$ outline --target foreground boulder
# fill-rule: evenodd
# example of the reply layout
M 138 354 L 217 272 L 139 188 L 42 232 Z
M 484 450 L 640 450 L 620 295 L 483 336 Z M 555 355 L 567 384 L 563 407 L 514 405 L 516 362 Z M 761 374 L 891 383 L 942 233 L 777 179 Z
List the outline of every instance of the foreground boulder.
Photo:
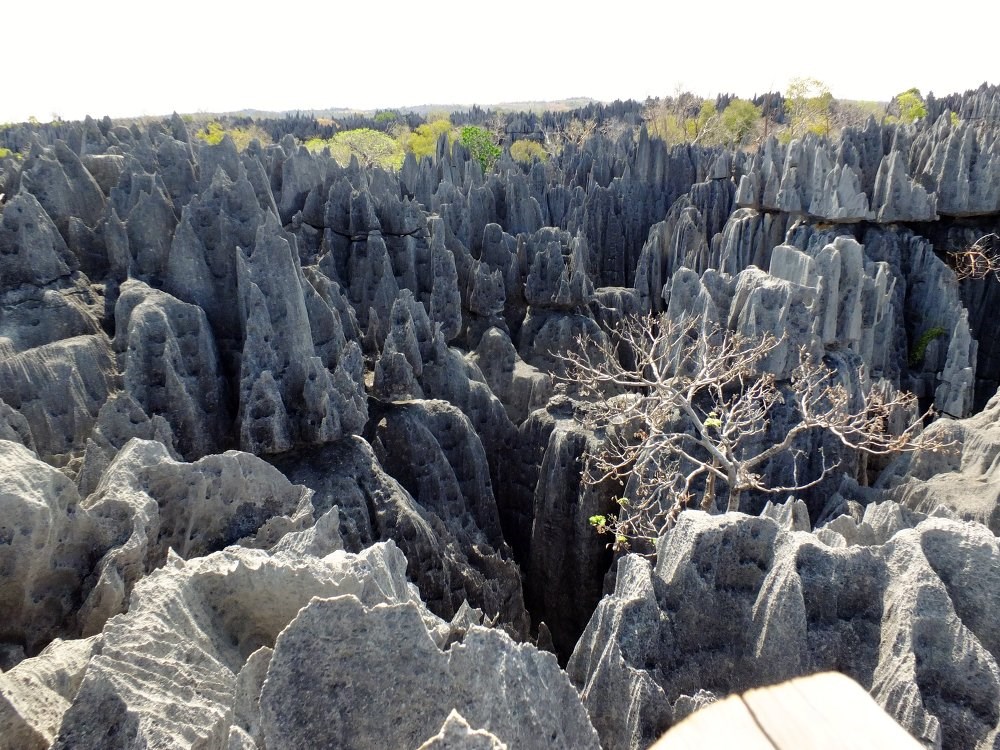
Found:
M 1000 638 L 995 624 L 1000 613 L 1000 544 L 984 526 L 930 517 L 874 546 L 828 547 L 811 533 L 785 530 L 770 518 L 685 512 L 669 535 L 659 541 L 655 566 L 634 555 L 620 561 L 615 592 L 601 602 L 567 667 L 607 748 L 644 748 L 695 703 L 822 670 L 837 670 L 858 681 L 893 718 L 925 745 L 949 748 L 993 747 L 1000 730 Z
M 322 600 L 314 599 L 279 637 L 260 699 L 263 731 L 268 750 L 289 750 L 308 746 L 348 748 L 415 747 L 436 733 L 452 707 L 458 706 L 473 725 L 482 727 L 512 748 L 599 748 L 598 740 L 575 691 L 551 654 L 542 654 L 529 645 L 516 645 L 501 631 L 473 627 L 462 642 L 444 651 L 433 641 L 415 603 L 366 607 L 354 596 Z

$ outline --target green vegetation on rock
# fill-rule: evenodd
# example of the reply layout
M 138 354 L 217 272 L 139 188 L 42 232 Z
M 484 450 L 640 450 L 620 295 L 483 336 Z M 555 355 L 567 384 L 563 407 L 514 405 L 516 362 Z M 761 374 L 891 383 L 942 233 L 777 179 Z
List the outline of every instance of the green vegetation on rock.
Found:
M 255 124 L 245 127 L 227 127 L 217 120 L 211 120 L 206 126 L 195 133 L 196 137 L 210 145 L 216 145 L 222 142 L 225 136 L 229 135 L 239 151 L 245 150 L 255 138 L 262 143 L 269 143 L 271 139 L 267 132 Z
M 461 129 L 460 140 L 463 145 L 469 149 L 471 156 L 479 162 L 483 169 L 484 173 L 489 172 L 493 167 L 501 153 L 501 149 L 496 145 L 492 134 L 484 128 L 476 126 L 466 126 Z
M 426 156 L 434 156 L 439 138 L 447 133 L 449 144 L 453 139 L 453 127 L 450 119 L 444 118 L 424 123 L 411 132 L 403 134 L 401 141 L 405 150 L 412 152 L 418 160 Z
M 932 341 L 942 336 L 946 333 L 946 329 L 940 326 L 935 326 L 925 331 L 918 339 L 910 353 L 909 358 L 909 363 L 911 367 L 918 365 L 922 362 L 926 354 L 927 348 Z
M 522 164 L 531 165 L 536 159 L 542 162 L 548 161 L 548 154 L 542 144 L 531 140 L 523 139 L 517 141 L 511 145 L 510 150 L 511 157 L 516 161 Z
M 361 165 L 368 168 L 378 166 L 384 169 L 399 169 L 403 163 L 404 151 L 400 143 L 388 134 L 368 128 L 362 128 L 340 132 L 328 139 L 313 138 L 304 144 L 311 152 L 320 152 L 324 149 L 328 148 L 332 157 L 343 166 L 349 166 L 352 156 L 356 157 Z

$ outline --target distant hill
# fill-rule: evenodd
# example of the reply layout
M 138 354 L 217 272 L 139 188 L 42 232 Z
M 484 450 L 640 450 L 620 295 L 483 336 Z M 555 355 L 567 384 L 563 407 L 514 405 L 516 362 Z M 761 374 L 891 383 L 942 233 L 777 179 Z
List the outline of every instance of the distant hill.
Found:
M 561 112 L 570 111 L 599 101 L 589 97 L 575 97 L 560 100 L 546 101 L 522 101 L 485 104 L 422 104 L 413 106 L 391 107 L 364 110 L 347 108 L 299 109 L 279 111 L 271 111 L 255 109 L 245 109 L 221 114 L 237 117 L 250 117 L 254 119 L 262 119 L 279 118 L 296 113 L 322 119 L 336 119 L 354 115 L 371 115 L 378 111 L 390 110 L 417 114 L 423 116 L 436 112 L 451 112 L 468 110 L 473 106 L 478 106 L 482 109 L 489 109 L 512 112 L 544 112 L 548 111 Z

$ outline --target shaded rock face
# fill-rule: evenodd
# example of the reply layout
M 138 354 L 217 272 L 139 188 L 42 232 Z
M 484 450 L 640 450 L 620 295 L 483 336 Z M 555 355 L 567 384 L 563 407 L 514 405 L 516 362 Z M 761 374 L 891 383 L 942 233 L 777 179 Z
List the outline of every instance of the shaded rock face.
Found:
M 39 455 L 44 459 L 58 465 L 66 463 L 71 455 L 83 449 L 94 425 L 100 409 L 118 382 L 118 376 L 110 346 L 106 336 L 100 335 L 79 336 L 44 345 L 0 360 L 0 396 L 6 404 L 20 412 L 26 420 Z
M 0 643 L 6 648 L 19 648 L 22 654 L 33 655 L 55 637 L 72 634 L 76 612 L 80 605 L 85 580 L 101 550 L 100 536 L 91 516 L 81 505 L 81 500 L 72 482 L 60 472 L 41 462 L 24 446 L 3 439 L 0 443 L 0 505 L 0 605 L 5 613 L 0 631 Z
M 520 575 L 502 534 L 499 515 L 489 480 L 489 467 L 485 451 L 469 420 L 456 408 L 443 401 L 422 401 L 385 410 L 376 425 L 373 445 L 380 464 L 400 481 L 426 513 L 434 527 L 445 526 L 442 542 L 450 536 L 455 542 L 444 545 L 449 558 L 454 543 L 460 552 L 459 564 L 448 565 L 454 571 L 446 601 L 450 603 L 440 615 L 451 617 L 464 600 L 481 609 L 489 616 L 509 625 L 514 633 L 523 637 L 527 633 L 528 621 L 522 599 Z
M 224 445 L 230 421 L 224 381 L 220 368 L 214 339 L 205 314 L 200 307 L 183 303 L 167 294 L 152 289 L 140 282 L 129 281 L 122 285 L 116 308 L 116 348 L 124 351 L 124 389 L 149 416 L 162 416 L 169 424 L 179 452 L 187 458 L 195 458 L 214 452 Z
M 615 594 L 603 600 L 569 663 L 569 673 L 581 691 L 605 747 L 640 747 L 671 722 L 672 706 L 703 689 L 721 695 L 831 668 L 855 678 L 909 732 L 929 745 L 973 748 L 995 736 L 1000 715 L 997 710 L 998 676 L 994 630 L 988 623 L 998 602 L 988 588 L 968 585 L 971 575 L 995 576 L 997 541 L 985 528 L 932 517 L 914 525 L 896 521 L 897 534 L 873 539 L 873 546 L 850 546 L 836 551 L 809 533 L 786 531 L 771 519 L 729 514 L 718 518 L 686 511 L 670 534 L 659 541 L 655 566 L 633 556 L 620 561 Z M 890 518 L 875 522 L 884 530 Z

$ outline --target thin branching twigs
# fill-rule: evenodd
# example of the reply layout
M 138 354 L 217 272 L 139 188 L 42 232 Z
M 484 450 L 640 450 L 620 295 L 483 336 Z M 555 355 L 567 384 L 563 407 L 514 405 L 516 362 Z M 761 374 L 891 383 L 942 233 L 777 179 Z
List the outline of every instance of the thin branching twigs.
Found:
M 994 232 L 981 237 L 975 242 L 965 249 L 948 253 L 952 268 L 959 280 L 972 279 L 984 279 L 993 276 L 996 280 L 1000 280 L 1000 236 Z
M 942 447 L 920 436 L 926 415 L 917 415 L 913 395 L 870 386 L 865 372 L 854 373 L 860 386 L 848 390 L 829 367 L 800 350 L 799 363 L 790 378 L 780 383 L 764 366 L 771 354 L 788 343 L 768 334 L 753 338 L 720 328 L 708 329 L 697 321 L 672 322 L 663 316 L 628 319 L 618 331 L 619 341 L 583 342 L 560 358 L 565 366 L 561 379 L 589 402 L 586 423 L 603 434 L 603 449 L 587 456 L 585 482 L 619 481 L 625 489 L 618 518 L 595 517 L 598 529 L 615 534 L 615 547 L 627 547 L 633 540 L 655 538 L 670 526 L 681 510 L 692 505 L 713 511 L 722 499 L 726 510 L 738 510 L 743 493 L 750 491 L 788 494 L 813 488 L 838 470 L 841 462 L 818 447 L 809 454 L 800 447 L 810 432 L 824 432 L 851 451 L 880 455 Z M 794 417 L 779 440 L 768 442 L 778 408 Z M 791 467 L 779 483 L 767 478 L 767 465 L 780 457 Z M 907 428 L 890 433 L 891 416 L 900 413 L 911 415 Z M 616 353 L 622 344 L 633 353 L 635 367 L 623 367 Z

